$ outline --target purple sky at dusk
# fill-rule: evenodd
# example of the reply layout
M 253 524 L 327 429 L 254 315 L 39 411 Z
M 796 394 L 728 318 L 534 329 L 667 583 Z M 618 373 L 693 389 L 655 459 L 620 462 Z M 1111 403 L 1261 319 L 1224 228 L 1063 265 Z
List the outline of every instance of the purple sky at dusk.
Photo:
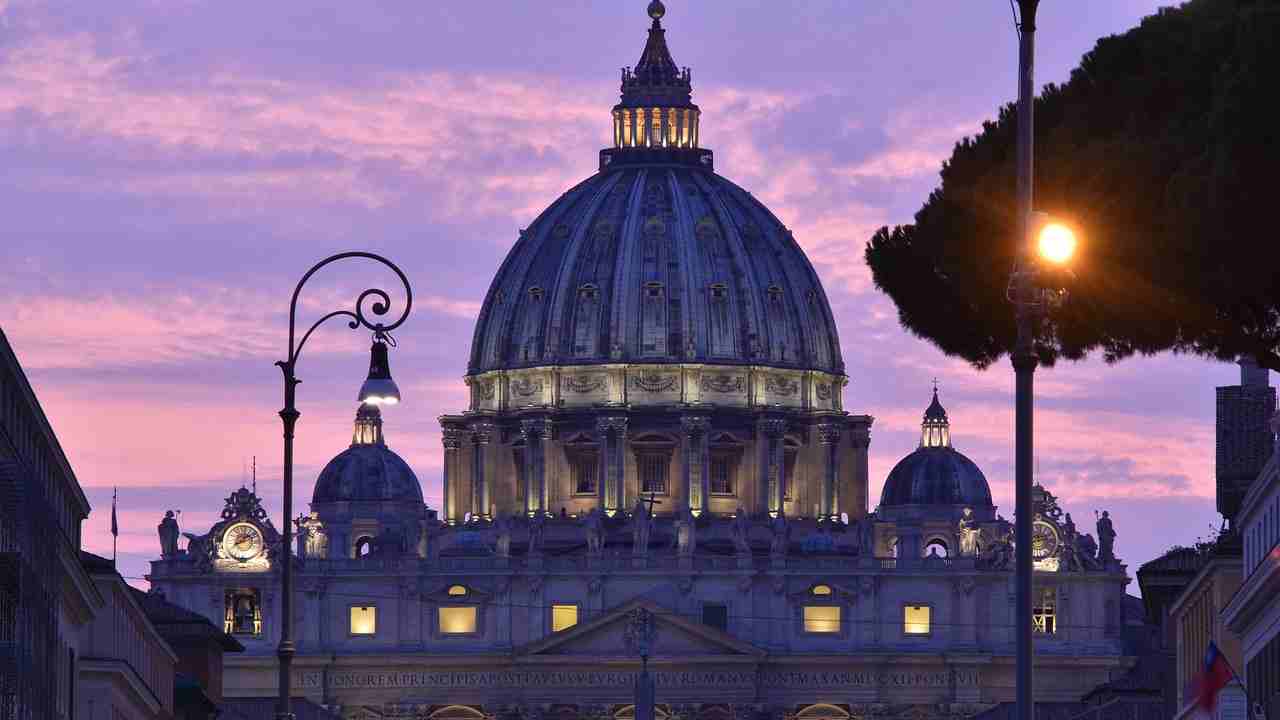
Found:
M 386 413 L 388 442 L 415 467 L 431 505 L 439 505 L 441 445 L 436 416 L 464 409 L 467 395 L 462 381 L 474 318 L 490 279 L 520 230 L 564 190 L 594 171 L 617 97 L 619 68 L 637 59 L 646 31 L 645 0 L 421 1 L 0 0 L 0 267 L 0 318 L 95 509 L 84 530 L 86 549 L 108 555 L 111 487 L 120 486 L 121 570 L 140 577 L 158 551 L 155 526 L 166 508 L 181 508 L 183 530 L 206 531 L 256 454 L 260 489 L 279 516 L 281 381 L 272 363 L 283 356 L 289 294 L 303 271 L 331 252 L 363 248 L 386 254 L 407 270 L 418 297 L 391 361 L 406 402 Z M 872 287 L 861 249 L 876 226 L 906 222 L 925 200 L 951 147 L 1015 95 L 1016 38 L 1007 0 L 805 0 L 669 0 L 665 23 L 675 60 L 693 68 L 694 99 L 703 109 L 702 144 L 716 151 L 717 170 L 762 198 L 795 233 L 823 279 L 838 321 L 850 379 L 845 408 L 873 415 L 871 486 L 873 506 L 885 474 L 918 443 L 918 425 L 936 375 L 958 447 L 983 467 L 1003 514 L 1012 517 L 1012 372 L 1006 362 L 980 373 L 900 330 L 892 304 Z M 1036 438 L 1041 480 L 1089 530 L 1094 509 L 1111 509 L 1117 520 L 1117 551 L 1133 569 L 1171 545 L 1206 535 L 1213 521 L 1213 386 L 1237 382 L 1235 366 L 1161 355 L 1108 366 L 1097 360 L 1064 365 L 1039 373 Z M 297 507 L 304 510 L 318 469 L 349 443 L 356 391 L 366 369 L 368 336 L 336 323 L 316 335 L 300 363 Z M 1040 19 L 1038 80 L 1061 82 L 1098 37 L 1126 30 L 1163 3 L 1158 0 L 1044 0 Z M 308 316 L 346 307 L 364 287 L 395 284 L 371 264 L 352 263 L 309 287 Z

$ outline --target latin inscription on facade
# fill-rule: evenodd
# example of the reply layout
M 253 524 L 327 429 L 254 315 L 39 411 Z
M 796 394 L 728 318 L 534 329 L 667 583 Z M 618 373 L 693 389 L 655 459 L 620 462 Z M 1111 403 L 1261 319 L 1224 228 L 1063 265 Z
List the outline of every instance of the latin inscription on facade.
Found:
M 492 671 L 405 671 L 360 670 L 329 672 L 330 689 L 337 691 L 349 689 L 511 689 L 616 687 L 631 688 L 637 673 L 624 671 L 559 670 L 535 671 L 512 670 Z M 920 688 L 945 688 L 953 685 L 970 687 L 979 685 L 979 672 L 975 670 L 931 671 L 765 671 L 758 674 L 753 670 L 729 671 L 707 670 L 657 671 L 652 673 L 658 687 L 683 688 L 713 687 L 718 688 L 753 687 L 758 681 L 764 686 L 783 689 L 846 687 Z M 320 689 L 324 674 L 319 670 L 296 673 L 294 683 L 300 689 Z

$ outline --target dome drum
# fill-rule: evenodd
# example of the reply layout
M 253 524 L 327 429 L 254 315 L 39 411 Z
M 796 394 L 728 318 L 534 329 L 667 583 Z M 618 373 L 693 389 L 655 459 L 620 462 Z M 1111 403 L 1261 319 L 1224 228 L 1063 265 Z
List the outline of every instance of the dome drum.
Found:
M 603 364 L 560 366 L 491 371 L 466 378 L 471 394 L 470 412 L 502 412 L 534 408 L 588 408 L 606 406 L 652 407 L 671 406 L 700 406 L 764 410 L 780 409 L 822 412 L 843 412 L 842 395 L 847 378 L 842 375 L 809 370 L 796 370 L 759 366 L 734 366 L 691 364 Z

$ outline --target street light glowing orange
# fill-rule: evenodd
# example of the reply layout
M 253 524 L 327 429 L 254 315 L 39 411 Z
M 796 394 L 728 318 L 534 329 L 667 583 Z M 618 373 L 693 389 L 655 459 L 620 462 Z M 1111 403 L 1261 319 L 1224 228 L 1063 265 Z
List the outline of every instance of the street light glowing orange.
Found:
M 1045 225 L 1040 231 L 1037 242 L 1039 254 L 1045 259 L 1056 264 L 1064 264 L 1071 260 L 1076 248 L 1077 242 L 1074 231 L 1065 225 L 1056 222 Z

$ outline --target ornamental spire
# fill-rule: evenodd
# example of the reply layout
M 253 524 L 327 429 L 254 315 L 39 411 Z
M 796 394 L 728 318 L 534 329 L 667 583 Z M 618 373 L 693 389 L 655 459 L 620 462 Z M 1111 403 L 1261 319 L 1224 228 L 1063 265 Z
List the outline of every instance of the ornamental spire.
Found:
M 922 425 L 921 447 L 951 447 L 949 427 L 949 420 L 946 412 L 939 400 L 937 387 L 935 382 L 932 401 L 924 413 Z
M 661 0 L 652 0 L 648 7 L 648 14 L 652 21 L 641 57 L 633 68 L 622 68 L 621 101 L 613 110 L 616 148 L 697 148 L 699 109 L 691 101 L 691 74 L 688 68 L 680 68 L 672 57 L 661 21 L 667 11 Z

